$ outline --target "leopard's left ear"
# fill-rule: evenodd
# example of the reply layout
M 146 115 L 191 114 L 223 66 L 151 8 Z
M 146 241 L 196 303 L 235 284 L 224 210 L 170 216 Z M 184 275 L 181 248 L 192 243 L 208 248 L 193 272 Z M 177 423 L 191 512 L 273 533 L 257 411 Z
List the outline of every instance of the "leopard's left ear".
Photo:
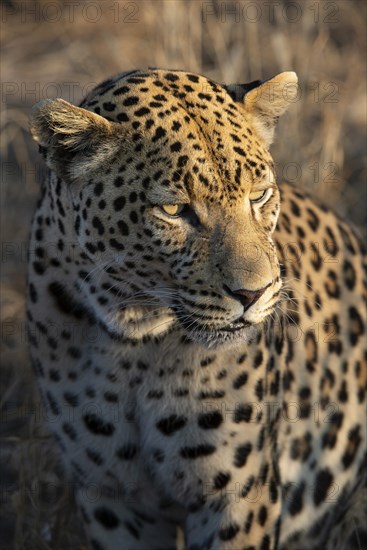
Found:
M 97 114 L 73 105 L 61 99 L 48 99 L 42 101 L 33 107 L 30 122 L 30 129 L 32 136 L 41 147 L 47 163 L 50 168 L 56 172 L 58 176 L 68 183 L 72 183 L 78 180 L 88 177 L 95 171 L 104 171 L 106 164 L 119 150 L 127 139 L 126 132 L 121 124 L 111 122 Z
M 269 147 L 273 140 L 275 126 L 278 119 L 288 108 L 289 106 L 297 100 L 298 82 L 296 73 L 292 72 L 283 72 L 264 82 L 258 81 L 246 85 L 230 85 L 226 87 L 232 98 L 239 102 L 243 102 L 246 112 L 251 115 L 252 121 L 256 131 Z

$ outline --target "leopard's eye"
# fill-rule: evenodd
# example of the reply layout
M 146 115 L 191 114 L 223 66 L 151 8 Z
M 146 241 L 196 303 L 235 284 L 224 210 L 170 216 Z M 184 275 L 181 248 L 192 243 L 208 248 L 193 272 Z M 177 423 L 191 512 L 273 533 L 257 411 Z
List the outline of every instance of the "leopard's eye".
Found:
M 249 198 L 252 203 L 258 203 L 262 201 L 265 197 L 267 194 L 268 190 L 262 190 L 258 191 L 254 191 L 250 193 Z
M 163 205 L 160 207 L 163 211 L 166 214 L 174 217 L 180 215 L 181 213 L 184 209 L 186 205 L 182 204 L 184 205 L 174 204 L 176 205 Z

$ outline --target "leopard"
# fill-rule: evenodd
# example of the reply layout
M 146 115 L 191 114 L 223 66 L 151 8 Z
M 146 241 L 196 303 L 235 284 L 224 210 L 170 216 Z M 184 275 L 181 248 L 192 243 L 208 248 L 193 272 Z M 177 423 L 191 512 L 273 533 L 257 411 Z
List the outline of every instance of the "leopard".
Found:
M 358 231 L 299 185 L 276 181 L 275 165 L 269 152 L 278 118 L 299 99 L 296 74 L 291 71 L 245 84 L 224 84 L 188 71 L 150 68 L 119 73 L 94 88 L 77 107 L 62 99 L 44 99 L 31 110 L 30 129 L 48 169 L 32 225 L 29 252 L 27 319 L 32 366 L 67 480 L 72 487 L 89 548 L 96 550 L 360 550 L 366 541 L 366 254 Z

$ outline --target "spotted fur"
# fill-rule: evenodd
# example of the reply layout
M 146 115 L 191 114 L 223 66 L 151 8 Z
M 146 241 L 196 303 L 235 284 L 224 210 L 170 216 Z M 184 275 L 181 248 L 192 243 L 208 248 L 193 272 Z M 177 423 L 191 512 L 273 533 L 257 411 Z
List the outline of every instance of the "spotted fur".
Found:
M 169 550 L 184 544 L 187 550 L 342 550 L 362 548 L 366 442 L 365 415 L 366 411 L 365 288 L 363 281 L 363 252 L 356 234 L 330 211 L 290 185 L 276 183 L 269 149 L 276 120 L 296 97 L 295 73 L 283 73 L 266 82 L 223 86 L 197 74 L 152 69 L 121 74 L 102 83 L 77 108 L 62 100 L 46 100 L 35 107 L 30 128 L 51 171 L 33 221 L 29 271 L 28 314 L 32 359 L 45 405 L 68 473 L 74 484 L 90 546 L 96 550 Z M 98 498 L 87 498 L 93 486 Z M 176 536 L 179 528 L 184 533 L 180 544 Z

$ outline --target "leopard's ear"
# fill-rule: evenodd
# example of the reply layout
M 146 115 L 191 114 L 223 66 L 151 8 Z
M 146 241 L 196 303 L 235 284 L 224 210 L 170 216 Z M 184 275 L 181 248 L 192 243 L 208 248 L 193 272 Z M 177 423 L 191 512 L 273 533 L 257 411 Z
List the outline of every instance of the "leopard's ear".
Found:
M 229 85 L 226 88 L 235 101 L 242 102 L 247 113 L 251 115 L 252 122 L 258 134 L 265 142 L 269 146 L 273 141 L 275 125 L 278 119 L 288 108 L 293 103 L 297 100 L 297 95 L 298 89 L 297 84 L 298 80 L 295 72 L 283 72 L 268 80 L 263 82 L 259 81 L 255 81 L 249 84 L 239 85 Z
M 61 99 L 52 100 L 48 99 L 40 102 L 33 107 L 30 122 L 30 131 L 33 137 L 39 144 L 49 167 L 57 173 L 64 181 L 71 182 L 83 178 L 102 167 L 107 160 L 116 154 L 126 136 L 126 132 L 120 124 L 109 121 L 97 114 L 75 106 Z

